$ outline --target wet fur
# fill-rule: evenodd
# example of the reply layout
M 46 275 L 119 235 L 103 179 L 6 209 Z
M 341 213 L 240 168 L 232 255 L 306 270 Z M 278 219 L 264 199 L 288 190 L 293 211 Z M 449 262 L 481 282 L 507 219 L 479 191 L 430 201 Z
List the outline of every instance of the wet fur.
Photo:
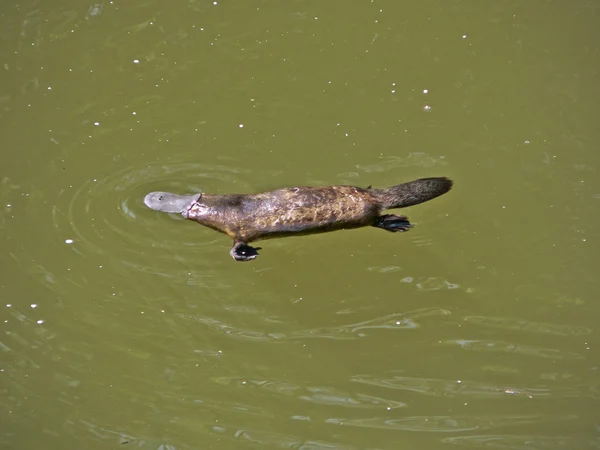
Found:
M 254 259 L 258 254 L 256 250 L 246 244 L 258 240 L 294 235 L 310 234 L 369 226 L 373 226 L 392 231 L 407 231 L 411 226 L 406 217 L 393 215 L 381 215 L 384 210 L 410 206 L 430 200 L 449 191 L 452 186 L 452 181 L 446 178 L 425 178 L 383 189 L 362 188 L 349 186 L 305 187 L 286 188 L 264 193 L 217 195 L 205 194 L 187 210 L 187 218 L 230 236 L 235 241 L 231 254 L 234 259 L 242 261 Z

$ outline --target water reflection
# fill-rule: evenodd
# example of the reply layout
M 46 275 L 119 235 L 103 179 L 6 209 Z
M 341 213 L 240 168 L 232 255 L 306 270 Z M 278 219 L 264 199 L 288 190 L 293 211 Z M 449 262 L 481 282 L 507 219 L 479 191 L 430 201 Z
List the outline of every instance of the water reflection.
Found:
M 522 356 L 534 356 L 542 358 L 553 359 L 582 360 L 585 357 L 581 354 L 557 349 L 540 347 L 514 342 L 510 342 L 498 340 L 493 341 L 480 339 L 476 340 L 470 339 L 443 340 L 445 345 L 456 345 L 463 349 L 468 350 L 490 352 L 497 352 L 514 354 L 518 354 Z
M 533 398 L 533 394 L 540 395 L 548 394 L 548 389 L 529 389 L 509 388 L 497 385 L 465 380 L 451 380 L 409 377 L 400 375 L 396 375 L 388 377 L 381 377 L 370 375 L 360 375 L 351 377 L 352 381 L 359 383 L 387 388 L 402 391 L 406 391 L 428 396 L 449 398 L 458 397 L 473 400 L 480 398 L 497 398 L 504 395 L 520 395 L 529 398 Z
M 586 439 L 583 435 L 580 437 L 575 437 L 570 434 L 561 434 L 550 437 L 543 434 L 537 435 L 525 434 L 527 435 L 514 435 L 506 434 L 475 435 L 469 436 L 448 437 L 441 439 L 441 442 L 468 448 L 483 448 L 507 450 L 521 450 L 530 449 L 533 442 L 537 448 L 559 449 L 598 448 L 598 439 Z
M 160 189 L 182 192 L 197 192 L 202 190 L 202 184 L 214 186 L 233 184 L 242 189 L 247 188 L 239 175 L 247 170 L 229 166 L 207 165 L 185 162 L 166 164 L 155 164 L 140 168 L 125 169 L 101 178 L 89 179 L 77 187 L 62 190 L 53 201 L 52 212 L 52 225 L 57 236 L 62 236 L 73 252 L 90 261 L 96 261 L 99 271 L 107 264 L 122 266 L 128 273 L 137 272 L 177 279 L 195 285 L 216 287 L 214 279 L 210 280 L 211 271 L 174 271 L 170 261 L 176 261 L 184 265 L 192 259 L 196 268 L 207 268 L 210 258 L 194 258 L 195 254 L 215 251 L 219 236 L 207 233 L 207 239 L 202 239 L 189 228 L 182 224 L 164 225 L 167 221 L 183 221 L 179 217 L 153 214 L 143 204 L 142 199 L 147 192 Z M 37 266 L 47 284 L 56 284 L 57 276 L 51 269 Z M 148 258 L 147 253 L 150 248 L 157 254 L 157 258 Z M 182 234 L 176 227 L 187 232 Z M 222 242 L 229 245 L 225 237 Z
M 363 172 L 372 173 L 382 172 L 403 167 L 419 167 L 430 168 L 438 166 L 443 166 L 448 164 L 443 157 L 429 155 L 429 154 L 416 152 L 418 153 L 410 153 L 406 156 L 395 155 L 383 156 L 380 157 L 381 162 L 370 164 L 358 164 L 356 167 Z
M 400 418 L 378 417 L 360 419 L 340 418 L 327 419 L 327 423 L 369 428 L 390 429 L 400 431 L 452 433 L 508 427 L 558 422 L 577 419 L 577 416 L 566 415 L 551 417 L 540 415 L 526 415 L 516 414 L 514 415 L 470 415 L 464 416 L 460 415 L 446 416 L 412 416 Z
M 515 330 L 532 333 L 548 334 L 558 336 L 579 336 L 591 334 L 592 330 L 586 327 L 562 324 L 543 323 L 532 321 L 528 321 L 521 318 L 501 317 L 471 316 L 466 316 L 462 319 L 467 323 L 481 326 L 513 331 Z
M 367 336 L 369 330 L 399 330 L 414 329 L 419 327 L 418 319 L 435 316 L 444 316 L 451 313 L 447 310 L 434 308 L 429 310 L 427 308 L 404 313 L 396 313 L 360 322 L 337 326 L 314 328 L 303 330 L 296 330 L 288 332 L 268 332 L 237 327 L 233 324 L 227 323 L 215 318 L 190 314 L 180 314 L 182 320 L 192 321 L 203 324 L 230 337 L 268 342 L 275 342 L 284 340 L 293 340 L 309 338 L 314 339 L 324 339 L 341 340 L 358 339 Z M 282 328 L 287 328 L 286 324 L 282 322 Z M 278 321 L 269 320 L 270 323 L 277 323 Z

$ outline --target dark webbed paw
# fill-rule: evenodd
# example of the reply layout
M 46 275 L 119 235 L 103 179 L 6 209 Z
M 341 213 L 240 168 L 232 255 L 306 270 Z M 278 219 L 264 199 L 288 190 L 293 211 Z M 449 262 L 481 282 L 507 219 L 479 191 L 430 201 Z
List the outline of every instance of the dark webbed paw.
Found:
M 230 255 L 237 261 L 250 261 L 256 258 L 259 254 L 258 252 L 261 248 L 259 247 L 255 248 L 243 243 L 236 243 L 230 251 Z
M 376 219 L 373 226 L 392 232 L 404 232 L 409 230 L 412 226 L 408 220 L 405 216 L 400 216 L 391 214 L 389 215 L 383 215 Z

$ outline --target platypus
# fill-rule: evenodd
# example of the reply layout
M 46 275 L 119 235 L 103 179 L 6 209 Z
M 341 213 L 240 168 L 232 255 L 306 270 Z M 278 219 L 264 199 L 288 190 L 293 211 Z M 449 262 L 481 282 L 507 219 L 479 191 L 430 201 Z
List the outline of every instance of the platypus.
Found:
M 394 232 L 408 231 L 412 226 L 406 216 L 381 213 L 389 209 L 407 207 L 431 200 L 449 191 L 454 183 L 446 177 L 420 179 L 383 189 L 354 187 L 345 185 L 318 187 L 293 187 L 255 194 L 237 194 L 215 195 L 200 193 L 182 196 L 166 192 L 152 192 L 145 196 L 144 202 L 150 209 L 170 213 L 180 213 L 183 217 L 228 235 L 234 240 L 230 254 L 236 261 L 249 261 L 256 258 L 260 249 L 247 245 L 252 241 L 285 236 L 302 235 L 371 226 Z

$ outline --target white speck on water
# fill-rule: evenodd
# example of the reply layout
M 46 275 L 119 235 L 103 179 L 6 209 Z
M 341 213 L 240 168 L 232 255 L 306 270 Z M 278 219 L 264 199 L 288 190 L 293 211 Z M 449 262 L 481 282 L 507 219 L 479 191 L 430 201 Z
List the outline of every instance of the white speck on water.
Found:
M 531 143 L 531 141 L 530 140 L 526 140 L 525 139 L 524 144 L 526 144 L 526 145 Z
M 39 324 L 45 323 L 44 322 L 44 320 L 37 320 L 36 323 Z
M 99 126 L 101 124 L 98 122 L 94 122 L 95 127 L 96 126 Z
M 431 106 L 429 105 L 425 105 L 423 109 L 425 110 L 423 111 L 429 111 L 431 110 Z
M 39 305 L 35 304 L 31 304 L 30 307 L 34 309 L 35 308 Z
M 424 89 L 423 92 L 425 94 L 427 94 L 429 92 L 428 89 Z
M 238 128 L 242 128 L 245 126 L 242 124 L 237 125 L 240 127 Z
M 134 59 L 133 62 L 135 64 L 139 64 L 140 61 L 138 59 Z
M 50 90 L 53 88 L 49 86 L 48 87 L 47 89 Z
M 136 115 L 137 114 L 134 110 L 134 112 L 132 112 L 132 115 Z
M 467 36 L 465 33 L 463 36 L 462 34 L 462 39 L 466 39 L 467 37 Z
M 462 384 L 462 381 L 461 380 L 457 380 L 457 384 Z
M 66 239 L 65 242 L 67 244 L 72 244 L 74 241 L 71 239 Z
M 12 304 L 6 304 L 6 307 L 10 308 L 11 306 L 12 308 Z
M 213 5 L 217 5 L 217 1 L 215 1 L 214 0 Z

